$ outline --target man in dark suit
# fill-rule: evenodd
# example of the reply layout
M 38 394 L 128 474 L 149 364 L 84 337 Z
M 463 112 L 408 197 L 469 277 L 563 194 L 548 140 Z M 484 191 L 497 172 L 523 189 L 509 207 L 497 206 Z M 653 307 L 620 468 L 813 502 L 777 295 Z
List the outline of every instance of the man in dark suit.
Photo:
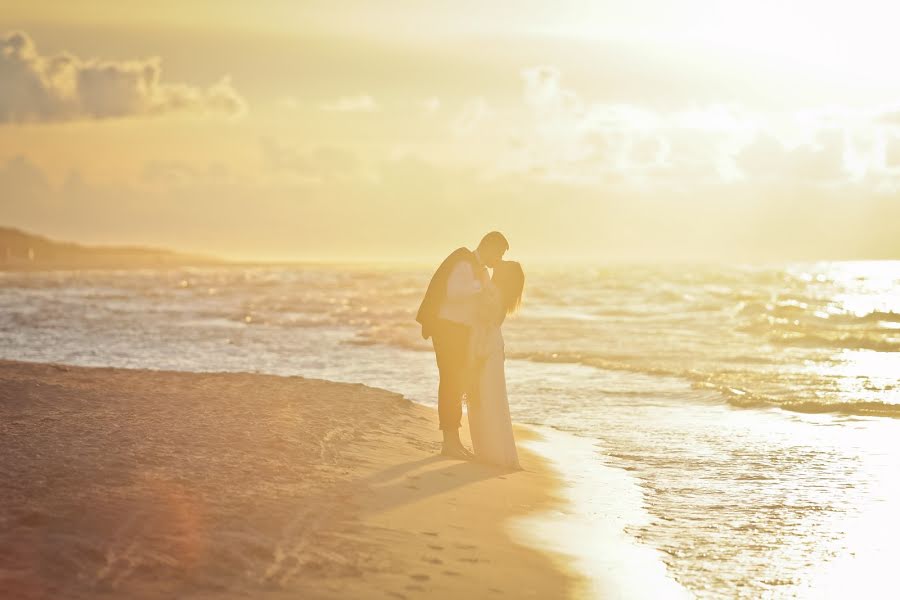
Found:
M 470 332 L 476 315 L 478 294 L 488 282 L 487 268 L 492 268 L 501 261 L 510 244 L 501 233 L 494 231 L 485 235 L 474 252 L 464 248 L 457 249 L 446 258 L 434 274 L 415 318 L 421 324 L 423 339 L 432 338 L 440 377 L 438 399 L 440 425 L 443 435 L 442 455 L 462 459 L 472 459 L 472 453 L 462 445 L 459 436 L 462 412 L 462 397 L 466 391 L 464 387 Z

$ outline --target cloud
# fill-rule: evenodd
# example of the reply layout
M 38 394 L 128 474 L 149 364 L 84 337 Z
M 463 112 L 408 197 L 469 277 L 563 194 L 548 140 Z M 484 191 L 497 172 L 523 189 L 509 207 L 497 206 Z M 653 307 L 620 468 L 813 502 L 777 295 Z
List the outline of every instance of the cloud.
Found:
M 181 83 L 163 83 L 160 58 L 125 61 L 86 60 L 67 53 L 50 56 L 41 55 L 27 32 L 11 32 L 0 39 L 0 123 L 47 122 L 134 117 L 146 117 L 174 113 L 189 113 L 235 115 L 243 112 L 245 104 L 226 75 L 217 83 L 205 89 Z
M 222 162 L 214 162 L 201 166 L 178 160 L 152 160 L 145 163 L 141 173 L 141 182 L 152 185 L 159 185 L 176 186 L 199 182 L 214 183 L 219 182 L 225 184 L 231 182 L 230 171 Z
M 813 186 L 804 181 L 760 186 L 746 180 L 708 188 L 667 186 L 664 195 L 654 189 L 630 189 L 602 184 L 588 187 L 512 174 L 485 179 L 478 169 L 427 160 L 413 155 L 396 160 L 374 161 L 378 177 L 308 181 L 266 173 L 252 177 L 238 169 L 219 177 L 220 168 L 204 162 L 147 162 L 143 179 L 127 184 L 110 175 L 83 177 L 74 170 L 57 185 L 28 160 L 18 156 L 0 164 L 0 188 L 5 192 L 13 186 L 32 195 L 14 204 L 8 193 L 0 194 L 0 207 L 5 223 L 54 237 L 94 243 L 143 243 L 228 256 L 335 257 L 354 259 L 440 257 L 454 244 L 477 239 L 485 230 L 498 229 L 509 235 L 517 256 L 550 257 L 579 256 L 609 260 L 703 259 L 710 257 L 760 260 L 897 257 L 896 224 L 900 216 L 896 195 L 875 195 L 861 183 L 852 191 L 852 203 L 844 189 L 832 186 Z M 329 155 L 312 150 L 295 154 L 304 157 Z
M 591 185 L 618 180 L 643 186 L 664 185 L 732 184 L 741 181 L 769 185 L 774 183 L 845 184 L 891 176 L 894 162 L 892 123 L 900 123 L 895 109 L 855 110 L 843 107 L 819 107 L 782 113 L 752 112 L 739 105 L 712 104 L 667 110 L 639 105 L 589 101 L 563 85 L 561 71 L 549 65 L 522 69 L 523 102 L 529 113 L 515 130 L 500 172 L 530 173 L 540 179 Z
M 482 97 L 476 97 L 467 101 L 463 106 L 460 112 L 451 124 L 451 130 L 457 136 L 465 136 L 473 132 L 478 125 L 492 112 L 486 100 Z
M 294 147 L 269 138 L 262 138 L 261 145 L 264 163 L 271 171 L 293 173 L 311 181 L 318 181 L 351 178 L 360 173 L 360 164 L 358 158 L 349 150 L 333 146 L 318 146 L 306 151 L 301 151 Z
M 900 107 L 896 107 L 892 109 L 885 111 L 879 115 L 877 119 L 882 123 L 896 126 L 900 126 Z
M 670 167 L 673 159 L 682 160 L 682 156 L 672 152 L 679 149 L 669 134 L 676 126 L 666 115 L 634 105 L 610 103 L 589 103 L 574 91 L 563 87 L 561 72 L 553 66 L 538 66 L 522 70 L 523 100 L 528 112 L 526 125 L 516 130 L 512 147 L 503 169 L 509 172 L 530 172 L 539 179 L 585 185 L 629 179 L 637 180 L 651 172 Z
M 736 163 L 741 172 L 754 180 L 791 179 L 800 179 L 815 182 L 827 183 L 844 176 L 844 144 L 843 135 L 838 131 L 819 132 L 814 141 L 789 148 L 777 137 L 768 133 L 760 135 L 737 154 Z
M 300 101 L 296 98 L 292 96 L 288 95 L 284 95 L 279 97 L 274 104 L 280 108 L 288 110 L 295 110 L 300 109 L 301 105 Z
M 441 102 L 439 98 L 433 96 L 424 100 L 421 105 L 422 111 L 427 115 L 433 115 L 439 111 L 441 107 Z
M 17 155 L 0 166 L 0 181 L 5 192 L 3 195 L 5 199 L 15 201 L 18 194 L 31 196 L 49 188 L 48 180 L 40 168 L 21 155 Z
M 345 96 L 340 98 L 333 102 L 321 105 L 322 110 L 333 112 L 373 112 L 378 110 L 378 105 L 374 99 L 370 96 L 365 94 L 354 96 Z
M 52 187 L 50 181 L 41 168 L 22 155 L 11 157 L 0 165 L 0 212 L 3 216 L 1 225 L 15 224 L 26 225 L 34 218 L 46 218 L 54 212 L 47 207 L 48 197 L 52 195 Z
M 893 138 L 887 141 L 885 152 L 885 164 L 888 169 L 900 169 L 900 138 Z

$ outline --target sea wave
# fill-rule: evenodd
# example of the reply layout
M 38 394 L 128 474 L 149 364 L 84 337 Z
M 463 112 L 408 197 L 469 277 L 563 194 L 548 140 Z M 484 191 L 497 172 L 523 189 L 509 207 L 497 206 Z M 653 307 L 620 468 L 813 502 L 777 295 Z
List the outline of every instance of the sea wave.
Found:
M 818 324 L 823 327 L 846 326 L 868 326 L 872 324 L 881 322 L 896 323 L 900 322 L 900 313 L 891 311 L 874 310 L 866 312 L 857 313 L 836 309 L 832 304 L 819 302 L 783 301 L 776 303 L 748 302 L 741 302 L 738 307 L 737 313 L 741 316 L 752 318 L 763 317 L 770 317 L 773 321 L 782 320 L 799 320 Z
M 837 310 L 829 303 L 817 303 L 789 300 L 775 303 L 743 303 L 735 313 L 741 320 L 736 327 L 736 331 L 761 337 L 768 342 L 783 346 L 819 349 L 863 349 L 884 352 L 900 352 L 900 335 L 896 326 L 900 321 L 900 313 L 878 310 L 858 313 Z
M 811 414 L 824 414 L 828 413 L 859 416 L 870 416 L 900 418 L 900 404 L 879 401 L 863 400 L 854 401 L 848 400 L 804 399 L 788 400 L 746 390 L 720 385 L 709 385 L 719 391 L 726 399 L 729 404 L 738 408 L 758 409 L 763 408 L 775 408 L 793 412 Z
M 900 352 L 900 338 L 889 337 L 883 337 L 872 335 L 837 334 L 788 332 L 772 332 L 768 338 L 772 342 L 789 346 L 801 346 L 814 348 L 855 349 L 873 350 L 880 352 Z
M 747 267 L 666 269 L 645 266 L 624 268 L 530 270 L 529 289 L 523 311 L 504 325 L 508 358 L 541 363 L 564 363 L 700 382 L 766 396 L 759 406 L 782 406 L 790 410 L 891 414 L 892 408 L 865 404 L 897 396 L 886 387 L 893 359 L 889 357 L 878 382 L 871 378 L 858 397 L 849 396 L 863 384 L 834 370 L 846 353 L 867 352 L 896 355 L 900 350 L 900 316 L 890 281 L 900 282 L 900 270 L 894 279 L 829 278 L 810 267 L 751 268 Z M 422 339 L 413 315 L 430 273 L 416 270 L 339 269 L 311 267 L 52 273 L 6 278 L 0 299 L 0 338 L 15 343 L 30 332 L 44 343 L 62 329 L 101 333 L 117 348 L 131 344 L 128 328 L 154 333 L 139 338 L 144 346 L 167 344 L 189 335 L 216 348 L 222 336 L 242 341 L 231 329 L 254 330 L 253 337 L 277 347 L 272 354 L 301 346 L 333 330 L 340 344 L 431 351 L 431 342 Z M 752 398 L 730 398 L 735 406 L 753 405 Z M 805 368 L 803 378 L 791 374 Z

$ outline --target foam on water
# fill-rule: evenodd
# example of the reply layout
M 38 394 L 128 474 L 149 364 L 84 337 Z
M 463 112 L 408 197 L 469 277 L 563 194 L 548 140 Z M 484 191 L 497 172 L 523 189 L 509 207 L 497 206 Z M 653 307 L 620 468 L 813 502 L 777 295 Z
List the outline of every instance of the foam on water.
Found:
M 690 594 L 670 576 L 659 552 L 649 546 L 640 544 L 625 532 L 626 528 L 645 526 L 651 519 L 643 507 L 643 496 L 637 482 L 624 471 L 610 467 L 598 461 L 596 448 L 592 442 L 546 428 L 536 428 L 541 437 L 521 443 L 549 460 L 563 481 L 565 498 L 570 502 L 567 509 L 523 517 L 511 525 L 516 538 L 541 550 L 549 549 L 567 557 L 574 562 L 579 575 L 584 578 L 583 586 L 576 591 L 577 597 L 610 600 L 664 600 L 690 598 Z

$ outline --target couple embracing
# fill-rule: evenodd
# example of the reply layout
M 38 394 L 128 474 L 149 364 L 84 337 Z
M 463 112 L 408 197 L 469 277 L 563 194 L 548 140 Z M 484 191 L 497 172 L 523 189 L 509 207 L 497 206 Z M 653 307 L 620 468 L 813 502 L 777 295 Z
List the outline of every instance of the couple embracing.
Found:
M 496 231 L 486 234 L 474 252 L 461 247 L 447 257 L 434 274 L 419 309 L 416 320 L 421 324 L 423 338 L 432 338 L 440 378 L 438 396 L 440 428 L 443 433 L 442 455 L 463 460 L 473 459 L 510 468 L 519 468 L 507 397 L 504 360 L 504 345 L 501 329 L 504 319 L 518 308 L 524 287 L 524 273 L 519 262 L 502 260 L 510 245 L 502 234 Z M 461 425 L 463 396 L 467 401 L 469 427 L 473 444 L 474 454 L 461 443 L 458 432 Z M 489 277 L 488 268 L 492 269 L 493 275 Z

